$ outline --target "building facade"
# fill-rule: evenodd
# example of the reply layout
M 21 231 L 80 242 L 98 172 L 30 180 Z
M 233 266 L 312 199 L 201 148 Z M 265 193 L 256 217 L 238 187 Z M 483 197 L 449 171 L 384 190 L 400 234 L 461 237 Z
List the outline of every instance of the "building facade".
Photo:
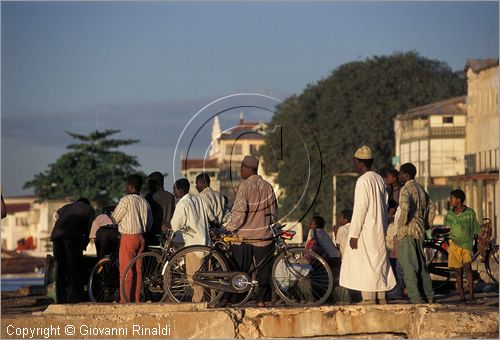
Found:
M 211 178 L 211 187 L 219 191 L 227 197 L 230 205 L 233 203 L 238 186 L 241 181 L 240 172 L 240 165 L 245 155 L 251 155 L 258 156 L 258 151 L 266 141 L 265 132 L 266 124 L 257 122 L 248 122 L 244 121 L 243 112 L 240 116 L 239 124 L 227 130 L 222 130 L 217 115 L 214 119 L 212 128 L 210 152 L 207 159 L 185 159 L 181 160 L 181 174 L 189 180 L 192 186 L 192 193 L 196 193 L 194 186 L 195 177 L 202 172 L 208 172 Z M 258 172 L 264 179 L 271 183 L 276 190 L 278 190 L 274 180 L 275 176 L 269 175 L 264 172 L 262 157 L 260 161 Z
M 181 175 L 187 178 L 190 183 L 190 192 L 194 194 L 198 193 L 197 192 L 195 186 L 195 180 L 198 175 L 203 172 L 208 174 L 210 178 L 210 184 L 211 188 L 217 191 L 220 191 L 220 185 L 219 176 L 220 170 L 218 165 L 216 159 L 183 159 L 181 165 Z
M 467 118 L 465 154 L 465 170 L 463 174 L 454 178 L 456 187 L 462 188 L 467 195 L 466 203 L 476 211 L 480 221 L 484 218 L 489 218 L 493 221 L 495 239 L 498 244 L 499 191 L 498 187 L 499 171 L 499 108 L 498 104 L 499 88 L 499 59 L 472 59 L 467 62 L 465 69 L 467 80 Z
M 466 97 L 462 96 L 441 101 L 412 109 L 397 116 L 394 122 L 396 149 L 395 165 L 398 169 L 400 165 L 409 162 L 413 163 L 417 168 L 417 181 L 424 186 L 438 206 L 438 213 L 434 224 L 442 224 L 448 207 L 447 203 L 449 194 L 453 187 L 450 177 L 465 173 L 464 157 L 465 153 L 466 121 L 467 117 L 466 110 Z
M 24 251 L 33 256 L 38 256 L 42 257 L 52 253 L 52 244 L 50 241 L 50 237 L 54 224 L 53 215 L 59 208 L 68 203 L 68 201 L 62 200 L 46 200 L 38 202 L 36 196 L 25 196 L 21 197 L 4 197 L 7 213 L 7 217 L 2 220 L 1 227 L 2 249 Z

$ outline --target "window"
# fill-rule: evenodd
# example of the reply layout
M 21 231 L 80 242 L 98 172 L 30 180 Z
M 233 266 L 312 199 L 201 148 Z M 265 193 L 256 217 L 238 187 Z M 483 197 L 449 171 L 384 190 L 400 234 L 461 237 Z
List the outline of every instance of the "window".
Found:
M 257 146 L 258 145 L 252 144 L 250 146 L 250 154 L 255 155 L 256 155 L 258 149 Z
M 230 145 L 226 145 L 226 155 L 232 155 L 233 153 L 236 155 L 241 155 L 242 153 L 242 145 L 240 144 L 228 144 Z
M 234 147 L 234 154 L 239 155 L 243 154 L 242 153 L 242 145 L 240 144 L 235 144 Z
M 446 116 L 448 117 L 443 117 L 443 124 L 453 124 L 454 121 L 452 116 Z

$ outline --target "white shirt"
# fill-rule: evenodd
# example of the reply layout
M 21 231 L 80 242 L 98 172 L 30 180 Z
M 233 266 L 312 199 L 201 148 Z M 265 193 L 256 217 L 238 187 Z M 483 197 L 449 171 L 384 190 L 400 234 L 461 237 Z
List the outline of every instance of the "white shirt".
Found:
M 188 229 L 188 233 L 182 233 L 182 237 L 186 246 L 195 245 L 202 245 L 211 246 L 211 241 L 208 229 L 209 223 L 208 216 L 205 209 L 203 200 L 198 196 L 194 196 L 188 193 L 179 200 L 176 206 L 172 217 L 171 224 L 173 231 L 178 231 L 179 233 L 184 229 Z
M 139 195 L 135 194 L 130 194 L 121 198 L 112 215 L 113 219 L 118 223 L 120 234 L 142 234 L 151 229 L 152 222 L 152 214 L 151 209 L 147 201 Z
M 204 201 L 206 210 L 207 210 L 207 215 L 210 221 L 215 221 L 218 223 L 222 223 L 225 213 L 225 207 L 224 196 L 220 193 L 215 191 L 209 187 L 206 187 L 203 191 L 199 193 L 199 197 Z
M 356 290 L 368 292 L 376 292 L 387 291 L 393 288 L 396 284 L 395 278 L 391 268 L 386 249 L 385 234 L 387 223 L 387 205 L 388 195 L 386 191 L 385 184 L 381 176 L 372 171 L 368 171 L 357 179 L 355 190 L 353 214 L 346 243 L 345 253 L 342 259 L 342 263 L 339 282 L 341 286 Z M 350 238 L 358 238 L 357 249 L 352 249 L 349 244 Z
M 328 235 L 323 229 L 317 228 L 316 231 L 316 239 L 318 244 L 328 257 L 329 258 L 336 257 L 340 257 L 339 251 L 337 250 L 332 242 L 332 241 Z M 308 235 L 307 241 L 308 241 L 313 238 L 314 230 L 310 228 Z
M 336 237 L 334 237 L 335 243 L 339 248 L 340 249 L 340 253 L 342 257 L 344 256 L 345 252 L 346 245 L 348 241 L 348 235 L 349 231 L 350 223 L 346 223 L 348 224 L 343 225 L 338 228 Z
M 89 238 L 94 239 L 92 238 L 96 238 L 96 233 L 99 228 L 106 225 L 111 225 L 115 223 L 108 215 L 103 213 L 103 214 L 98 215 L 95 219 L 92 224 L 90 233 Z

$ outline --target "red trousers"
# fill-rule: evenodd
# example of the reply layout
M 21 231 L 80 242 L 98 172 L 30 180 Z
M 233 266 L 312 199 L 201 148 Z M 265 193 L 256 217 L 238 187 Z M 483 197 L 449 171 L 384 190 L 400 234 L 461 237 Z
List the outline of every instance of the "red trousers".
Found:
M 133 302 L 140 302 L 140 295 L 142 284 L 142 261 L 137 261 L 135 267 L 131 269 L 126 278 L 125 285 L 125 295 L 123 295 L 122 286 L 122 279 L 125 269 L 133 258 L 143 252 L 145 245 L 145 241 L 142 234 L 131 234 L 133 235 L 123 234 L 120 241 L 119 256 L 120 280 L 120 299 L 122 304 L 126 301 Z

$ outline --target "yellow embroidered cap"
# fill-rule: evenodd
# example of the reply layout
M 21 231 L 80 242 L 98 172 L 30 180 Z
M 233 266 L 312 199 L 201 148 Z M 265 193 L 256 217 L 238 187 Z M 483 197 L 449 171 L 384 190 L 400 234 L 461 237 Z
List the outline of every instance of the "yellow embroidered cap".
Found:
M 372 159 L 372 152 L 370 148 L 368 146 L 364 145 L 363 146 L 357 149 L 354 155 L 355 158 L 362 159 Z

